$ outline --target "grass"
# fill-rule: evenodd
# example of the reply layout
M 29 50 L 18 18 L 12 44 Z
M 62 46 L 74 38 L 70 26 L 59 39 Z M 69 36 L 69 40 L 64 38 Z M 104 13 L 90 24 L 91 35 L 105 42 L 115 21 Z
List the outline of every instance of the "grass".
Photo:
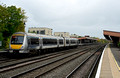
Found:
M 4 51 L 5 49 L 6 48 L 0 47 L 0 51 Z

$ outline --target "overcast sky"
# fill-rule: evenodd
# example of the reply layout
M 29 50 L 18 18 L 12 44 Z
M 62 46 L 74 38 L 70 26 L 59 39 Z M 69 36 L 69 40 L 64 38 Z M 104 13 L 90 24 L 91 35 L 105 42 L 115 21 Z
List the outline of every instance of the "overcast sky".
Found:
M 85 35 L 89 35 L 93 37 L 95 37 L 104 38 L 103 34 L 103 30 L 117 31 L 118 33 L 120 30 L 120 0 L 0 0 L 1 1 L 0 3 L 6 4 L 7 6 L 14 5 L 18 7 L 20 7 L 25 10 L 26 14 L 27 18 L 28 17 L 26 25 L 26 32 L 27 32 L 29 27 L 45 27 L 52 28 L 53 30 L 53 32 L 68 32 L 71 34 L 75 34 L 83 36 Z

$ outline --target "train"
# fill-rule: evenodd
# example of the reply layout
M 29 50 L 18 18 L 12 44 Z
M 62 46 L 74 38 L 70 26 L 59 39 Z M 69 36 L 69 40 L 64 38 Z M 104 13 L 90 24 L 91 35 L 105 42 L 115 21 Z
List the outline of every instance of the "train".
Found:
M 41 52 L 44 52 L 46 50 L 52 50 L 56 49 L 65 48 L 77 47 L 78 45 L 78 39 L 74 38 L 59 37 L 53 36 L 44 35 L 32 33 L 18 32 L 17 32 L 13 34 L 10 39 L 9 48 L 9 53 L 15 53 L 13 54 L 18 53 L 22 53 L 20 54 L 24 53 L 37 54 L 41 54 Z

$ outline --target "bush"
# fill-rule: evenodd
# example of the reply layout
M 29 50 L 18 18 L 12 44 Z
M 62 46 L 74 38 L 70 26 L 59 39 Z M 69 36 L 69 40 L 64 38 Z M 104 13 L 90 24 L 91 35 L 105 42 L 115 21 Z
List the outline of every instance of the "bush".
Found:
M 2 33 L 0 33 L 0 41 L 4 40 L 3 39 Z
M 120 47 L 120 42 L 118 42 L 118 47 Z
M 10 38 L 7 38 L 7 41 L 5 42 L 6 44 L 5 48 L 8 49 L 9 48 Z

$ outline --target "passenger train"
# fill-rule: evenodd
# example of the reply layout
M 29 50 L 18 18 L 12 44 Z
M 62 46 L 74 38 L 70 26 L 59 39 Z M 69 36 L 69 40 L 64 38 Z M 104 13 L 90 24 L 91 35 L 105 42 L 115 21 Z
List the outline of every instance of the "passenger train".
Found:
M 74 38 L 70 38 L 60 37 L 50 36 L 37 34 L 31 33 L 18 32 L 14 33 L 11 37 L 9 47 L 9 53 L 34 53 L 32 54 L 36 53 L 40 53 L 47 49 L 47 50 L 50 49 L 55 49 L 64 48 L 77 47 L 78 45 L 78 39 Z

